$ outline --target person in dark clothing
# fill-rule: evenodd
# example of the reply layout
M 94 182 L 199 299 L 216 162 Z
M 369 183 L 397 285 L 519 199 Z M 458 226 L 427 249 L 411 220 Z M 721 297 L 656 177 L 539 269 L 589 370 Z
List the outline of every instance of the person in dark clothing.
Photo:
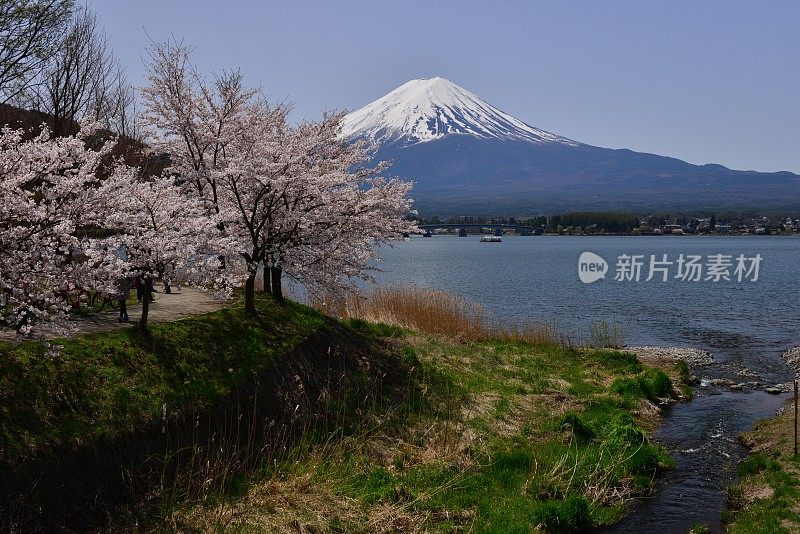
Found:
M 120 281 L 119 286 L 118 300 L 119 306 L 119 315 L 118 322 L 123 323 L 129 322 L 126 303 L 130 295 L 130 280 L 126 278 Z

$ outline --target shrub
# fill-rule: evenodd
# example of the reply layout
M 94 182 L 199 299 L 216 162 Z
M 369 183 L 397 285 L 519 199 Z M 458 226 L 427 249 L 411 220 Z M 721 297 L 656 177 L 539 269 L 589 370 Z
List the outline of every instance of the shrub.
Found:
M 620 323 L 609 323 L 606 321 L 595 321 L 589 325 L 590 337 L 589 343 L 591 347 L 612 348 L 620 348 L 624 346 L 625 331 Z
M 673 387 L 670 379 L 663 371 L 656 369 L 649 369 L 637 379 L 639 383 L 640 387 L 646 398 L 652 401 L 663 398 L 671 397 L 674 393 Z
M 624 397 L 642 397 L 654 402 L 660 399 L 674 396 L 674 391 L 672 383 L 668 376 L 662 371 L 654 369 L 650 369 L 641 375 L 635 378 L 628 377 L 616 379 L 612 384 L 610 390 Z
M 586 531 L 592 528 L 592 521 L 589 506 L 585 498 L 581 496 L 572 496 L 563 501 L 550 500 L 543 503 L 535 510 L 534 520 L 548 531 L 569 533 Z

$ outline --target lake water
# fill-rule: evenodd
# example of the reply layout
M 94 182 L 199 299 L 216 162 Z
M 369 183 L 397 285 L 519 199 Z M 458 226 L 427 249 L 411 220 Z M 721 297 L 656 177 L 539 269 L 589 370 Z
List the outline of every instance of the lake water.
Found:
M 745 367 L 757 376 L 761 384 L 741 394 L 717 388 L 699 388 L 699 397 L 690 403 L 672 407 L 655 437 L 669 447 L 677 461 L 677 469 L 668 475 L 656 495 L 636 505 L 631 514 L 611 531 L 638 532 L 650 529 L 661 532 L 686 532 L 696 520 L 706 522 L 715 531 L 721 530 L 720 513 L 724 505 L 724 489 L 734 478 L 736 462 L 745 454 L 735 438 L 759 419 L 773 415 L 787 396 L 772 396 L 761 392 L 762 384 L 791 381 L 791 372 L 779 357 L 782 351 L 800 344 L 800 316 L 796 281 L 800 279 L 800 237 L 665 237 L 504 237 L 502 243 L 480 243 L 478 237 L 435 236 L 430 238 L 416 237 L 382 250 L 378 283 L 384 286 L 414 284 L 421 287 L 444 290 L 483 305 L 496 323 L 509 327 L 519 323 L 556 322 L 561 330 L 576 339 L 587 337 L 590 323 L 599 320 L 621 323 L 627 344 L 694 347 L 711 351 L 716 363 L 699 371 L 704 378 L 725 377 L 736 378 Z M 719 254 L 745 257 L 762 256 L 758 281 L 675 281 L 677 265 L 670 266 L 670 280 L 663 282 L 658 274 L 653 281 L 647 282 L 650 254 L 660 259 L 666 253 L 668 261 L 675 261 L 680 254 L 706 257 Z M 578 279 L 578 257 L 587 250 L 596 253 L 610 264 L 606 278 L 587 285 Z M 614 282 L 616 260 L 622 254 L 644 256 L 641 281 Z

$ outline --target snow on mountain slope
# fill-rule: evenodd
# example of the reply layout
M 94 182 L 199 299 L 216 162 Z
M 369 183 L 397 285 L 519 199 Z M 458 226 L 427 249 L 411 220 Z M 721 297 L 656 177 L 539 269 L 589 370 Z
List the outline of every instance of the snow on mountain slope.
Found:
M 381 144 L 388 141 L 400 141 L 406 145 L 411 145 L 441 138 L 449 134 L 464 134 L 479 138 L 524 141 L 540 144 L 545 143 L 556 143 L 577 146 L 576 142 L 530 126 L 487 103 L 474 94 L 441 77 L 411 80 L 379 99 L 356 111 L 345 116 L 342 126 L 342 135 L 349 138 L 364 137 Z

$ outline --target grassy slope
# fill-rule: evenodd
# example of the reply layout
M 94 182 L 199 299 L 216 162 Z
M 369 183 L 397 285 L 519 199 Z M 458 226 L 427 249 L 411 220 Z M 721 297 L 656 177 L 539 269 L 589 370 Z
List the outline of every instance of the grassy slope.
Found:
M 662 372 L 647 368 L 630 355 L 613 351 L 576 349 L 511 341 L 455 342 L 352 320 L 350 326 L 370 337 L 386 339 L 413 380 L 403 384 L 400 396 L 387 391 L 352 400 L 358 417 L 348 416 L 333 433 L 310 430 L 296 447 L 261 467 L 253 477 L 236 479 L 236 487 L 205 494 L 204 500 L 156 507 L 157 515 L 167 515 L 168 524 L 186 527 L 297 530 L 307 526 L 329 531 L 426 529 L 444 531 L 463 528 L 487 531 L 528 531 L 533 524 L 564 532 L 612 522 L 623 514 L 626 498 L 649 492 L 656 474 L 672 462 L 662 449 L 648 442 L 645 434 L 658 420 L 658 410 L 651 401 L 672 394 L 672 384 Z M 26 457 L 51 448 L 88 442 L 99 436 L 115 435 L 159 417 L 164 404 L 174 407 L 213 403 L 324 325 L 325 318 L 313 310 L 293 304 L 281 308 L 267 298 L 260 301 L 261 321 L 244 318 L 238 307 L 174 323 L 154 325 L 146 336 L 132 329 L 65 340 L 55 356 L 42 343 L 0 344 L 0 438 L 3 461 Z
M 50 354 L 46 343 L 0 344 L 0 460 L 11 461 L 58 447 L 80 444 L 100 436 L 114 435 L 159 417 L 165 404 L 170 407 L 212 403 L 260 369 L 272 358 L 286 352 L 325 323 L 323 317 L 311 309 L 293 304 L 281 307 L 265 296 L 258 302 L 263 319 L 259 321 L 247 319 L 237 306 L 194 318 L 151 326 L 147 336 L 132 327 L 121 331 L 78 337 L 52 342 L 63 347 L 55 354 Z
M 787 533 L 800 531 L 800 460 L 793 458 L 793 408 L 787 404 L 787 409 L 778 416 L 757 423 L 753 430 L 743 435 L 742 440 L 752 453 L 739 467 L 740 482 L 728 490 L 728 506 L 730 517 L 729 531 L 737 533 Z
M 237 498 L 174 509 L 172 519 L 185 526 L 203 529 L 232 528 L 245 531 L 317 529 L 323 531 L 472 530 L 500 532 L 526 532 L 538 525 L 553 531 L 576 531 L 616 521 L 624 512 L 626 498 L 650 491 L 656 474 L 673 463 L 663 450 L 648 441 L 645 431 L 656 424 L 659 410 L 650 402 L 673 393 L 671 384 L 665 373 L 644 367 L 633 355 L 613 351 L 573 349 L 555 345 L 534 345 L 512 341 L 454 342 L 359 322 L 353 325 L 381 336 L 393 335 L 395 347 L 413 364 L 419 393 L 403 403 L 365 415 L 357 431 L 336 442 L 307 443 L 302 451 L 264 469 Z

